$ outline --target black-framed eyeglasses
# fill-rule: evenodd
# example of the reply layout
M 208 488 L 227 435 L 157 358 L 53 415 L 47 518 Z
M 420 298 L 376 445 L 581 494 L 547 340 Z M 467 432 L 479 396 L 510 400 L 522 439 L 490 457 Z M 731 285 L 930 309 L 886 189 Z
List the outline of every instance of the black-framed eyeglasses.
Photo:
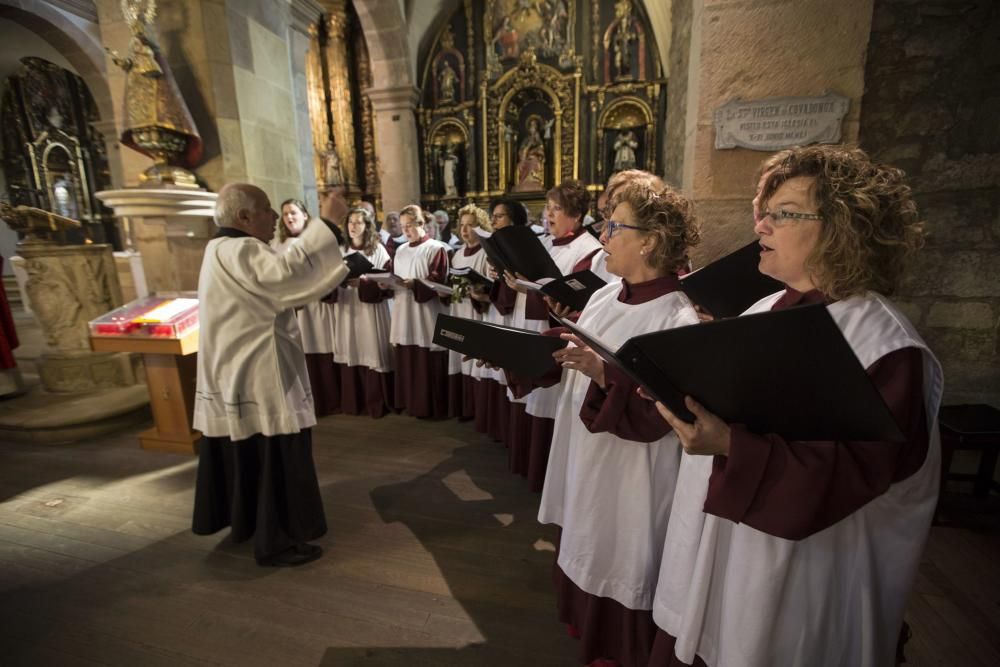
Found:
M 782 226 L 794 222 L 805 220 L 814 220 L 818 221 L 822 220 L 822 216 L 818 214 L 791 212 L 779 209 L 773 212 L 765 210 L 761 213 L 760 220 L 770 218 L 772 222 L 775 226 Z
M 605 226 L 604 230 L 609 238 L 613 237 L 619 229 L 630 229 L 640 231 L 647 231 L 641 227 L 613 221 L 608 221 Z

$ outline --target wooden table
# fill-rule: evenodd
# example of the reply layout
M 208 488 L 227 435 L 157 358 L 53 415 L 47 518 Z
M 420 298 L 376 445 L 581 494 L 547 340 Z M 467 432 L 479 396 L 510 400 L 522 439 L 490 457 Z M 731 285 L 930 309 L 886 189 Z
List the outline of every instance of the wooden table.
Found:
M 195 392 L 198 339 L 198 329 L 194 328 L 178 339 L 143 338 L 124 336 L 90 336 L 93 351 L 142 353 L 147 383 L 154 420 L 154 427 L 140 433 L 139 437 L 142 448 L 150 450 L 189 454 L 196 454 L 195 444 L 201 436 L 200 432 L 192 430 L 193 404 Z

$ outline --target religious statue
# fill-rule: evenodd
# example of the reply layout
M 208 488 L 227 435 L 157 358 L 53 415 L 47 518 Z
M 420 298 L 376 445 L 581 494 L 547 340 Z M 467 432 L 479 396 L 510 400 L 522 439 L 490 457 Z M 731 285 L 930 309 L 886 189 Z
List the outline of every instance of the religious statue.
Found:
M 546 157 L 545 141 L 542 134 L 541 119 L 535 115 L 528 119 L 526 134 L 518 145 L 515 184 L 511 191 L 518 192 L 541 191 L 545 189 L 544 181 Z
M 457 173 L 459 160 L 454 143 L 449 142 L 445 147 L 442 155 L 440 159 L 442 170 L 442 179 L 444 187 L 444 198 L 457 198 L 459 194 L 457 187 Z
M 638 147 L 638 142 L 632 130 L 627 130 L 619 135 L 615 141 L 614 146 L 614 157 L 613 172 L 617 172 L 636 168 L 637 164 L 635 151 Z
M 340 160 L 334 145 L 333 141 L 328 141 L 326 145 L 326 149 L 323 153 L 322 160 L 324 179 L 326 188 L 345 184 Z
M 195 167 L 202 155 L 202 141 L 166 61 L 151 33 L 156 11 L 156 0 L 122 0 L 121 9 L 131 33 L 128 55 L 122 59 L 117 52 L 109 50 L 113 62 L 125 71 L 124 114 L 125 128 L 120 138 L 121 143 L 154 159 L 155 164 L 144 172 L 140 179 L 143 183 L 167 184 L 186 187 L 198 187 L 195 178 L 185 167 Z
M 437 78 L 438 82 L 438 103 L 448 103 L 456 101 L 456 84 L 459 81 L 458 76 L 454 69 L 446 59 L 442 58 L 440 62 L 442 63 L 438 70 Z
M 632 59 L 632 45 L 637 40 L 632 28 L 631 3 L 627 0 L 621 0 L 616 6 L 616 25 L 613 40 L 613 53 L 616 78 L 627 78 L 631 77 Z

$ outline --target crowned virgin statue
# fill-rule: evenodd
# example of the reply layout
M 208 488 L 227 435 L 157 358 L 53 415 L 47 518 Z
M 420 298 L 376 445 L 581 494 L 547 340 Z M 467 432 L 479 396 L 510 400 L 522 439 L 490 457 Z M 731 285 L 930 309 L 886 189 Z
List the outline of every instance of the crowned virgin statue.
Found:
M 533 116 L 528 119 L 526 134 L 518 146 L 515 182 L 512 192 L 522 192 L 545 191 L 544 183 L 546 156 L 546 148 L 541 129 L 541 123 L 538 117 Z
M 151 33 L 156 11 L 156 0 L 122 0 L 121 9 L 131 33 L 128 55 L 123 58 L 113 51 L 109 51 L 115 63 L 126 72 L 124 99 L 125 128 L 120 138 L 121 143 L 154 159 L 157 163 L 142 174 L 141 181 L 192 187 L 197 186 L 194 176 L 184 168 L 196 166 L 202 155 L 202 141 L 166 61 Z

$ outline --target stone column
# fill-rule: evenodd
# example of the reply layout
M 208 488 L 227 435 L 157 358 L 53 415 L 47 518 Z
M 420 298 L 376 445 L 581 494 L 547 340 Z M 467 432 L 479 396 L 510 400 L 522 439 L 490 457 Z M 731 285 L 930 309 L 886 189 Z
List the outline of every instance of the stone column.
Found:
M 689 41 L 674 34 L 675 43 L 688 43 L 686 101 L 675 106 L 684 116 L 684 152 L 681 172 L 683 189 L 694 197 L 701 220 L 706 221 L 703 244 L 696 251 L 695 263 L 700 265 L 751 240 L 753 236 L 750 204 L 754 189 L 753 176 L 760 162 L 770 154 L 741 148 L 722 150 L 714 149 L 713 111 L 734 98 L 749 100 L 781 96 L 818 96 L 829 90 L 850 98 L 850 109 L 843 122 L 842 142 L 857 142 L 866 53 L 871 28 L 873 0 L 842 0 L 833 11 L 826 0 L 802 0 L 792 3 L 781 0 L 762 0 L 752 3 L 733 3 L 720 0 L 692 0 Z
M 419 147 L 415 111 L 420 92 L 410 85 L 390 88 L 370 89 L 364 92 L 371 101 L 375 116 L 374 132 L 384 210 L 398 210 L 405 205 L 419 202 L 421 197 L 419 178 Z

